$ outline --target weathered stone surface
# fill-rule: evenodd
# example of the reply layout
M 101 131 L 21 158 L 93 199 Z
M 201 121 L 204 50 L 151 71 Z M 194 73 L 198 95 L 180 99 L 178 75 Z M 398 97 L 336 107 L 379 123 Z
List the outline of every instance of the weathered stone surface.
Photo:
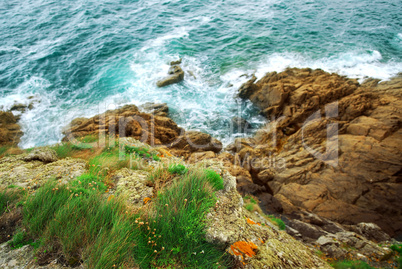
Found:
M 49 163 L 34 159 L 28 162 L 26 158 L 30 155 L 25 153 L 20 155 L 0 158 L 0 187 L 6 187 L 10 185 L 15 185 L 20 187 L 33 189 L 38 187 L 50 179 L 54 179 L 66 182 L 81 175 L 87 171 L 87 165 L 86 161 L 80 159 L 66 158 Z
M 25 156 L 23 160 L 26 161 L 33 161 L 37 160 L 45 163 L 49 163 L 54 162 L 58 160 L 57 153 L 53 150 L 49 148 L 45 147 L 41 148 L 36 148 L 29 152 L 27 156 Z
M 234 133 L 246 133 L 251 127 L 251 126 L 248 121 L 240 117 L 234 117 L 231 119 L 232 129 Z
M 222 143 L 208 134 L 195 131 L 190 131 L 186 132 L 181 128 L 170 118 L 140 112 L 135 105 L 128 105 L 115 110 L 111 110 L 91 118 L 78 118 L 73 120 L 64 132 L 65 136 L 62 141 L 69 141 L 74 142 L 76 138 L 91 135 L 101 135 L 125 137 L 130 137 L 153 146 L 164 146 L 177 150 L 171 151 L 181 156 L 189 157 L 191 153 L 196 152 L 208 151 L 219 152 L 222 148 Z
M 149 113 L 157 116 L 166 117 L 168 116 L 169 109 L 166 103 L 156 103 L 148 102 L 150 103 L 146 103 L 138 107 L 140 110 L 146 113 Z
M 16 122 L 18 121 L 17 117 L 12 114 L 14 113 L 0 111 L 0 146 L 5 145 L 17 145 L 20 141 L 21 136 L 22 137 L 23 133 L 18 123 Z
M 185 150 L 192 152 L 203 151 L 211 151 L 217 153 L 222 150 L 222 143 L 208 134 L 196 131 L 187 131 L 186 133 L 177 139 L 178 142 L 174 144 L 174 148 Z
M 137 207 L 141 207 L 144 203 L 144 198 L 151 198 L 153 195 L 153 188 L 146 185 L 148 178 L 149 173 L 143 170 L 134 170 L 123 168 L 114 174 L 111 179 L 115 182 L 116 186 L 116 194 L 127 198 L 128 202 Z
M 6 269 L 53 269 L 72 268 L 70 267 L 62 266 L 56 259 L 47 265 L 41 266 L 36 263 L 34 258 L 35 252 L 32 246 L 27 245 L 15 250 L 11 249 L 8 245 L 8 243 L 4 243 L 0 245 L 0 262 L 1 268 Z M 75 268 L 80 269 L 85 268 L 81 265 Z
M 215 209 L 208 214 L 207 218 L 209 219 L 206 238 L 209 242 L 228 247 L 228 250 L 238 262 L 235 268 L 332 268 L 322 260 L 313 254 L 312 251 L 285 233 L 266 225 L 260 225 L 266 222 L 263 218 L 258 215 L 252 214 L 243 209 L 243 200 L 236 190 L 236 179 L 227 172 L 222 164 L 210 160 L 197 165 L 208 167 L 222 174 L 225 184 L 225 189 L 218 193 L 218 202 Z M 232 248 L 234 243 L 243 243 L 251 242 L 257 247 L 256 256 L 239 258 L 242 256 L 236 254 Z
M 255 183 L 263 185 L 266 181 L 274 197 L 280 201 L 286 214 L 306 209 L 319 215 L 344 224 L 357 224 L 361 222 L 375 223 L 392 236 L 402 235 L 402 205 L 397 198 L 402 196 L 402 123 L 402 78 L 398 77 L 388 82 L 359 85 L 357 81 L 319 70 L 292 68 L 280 73 L 271 72 L 257 82 L 254 78 L 240 88 L 239 95 L 244 98 L 248 98 L 261 109 L 262 113 L 273 120 L 260 130 L 254 138 L 248 142 L 242 141 L 226 148 L 238 154 L 252 153 L 254 159 L 275 157 L 275 163 L 267 164 L 266 169 L 274 170 L 270 176 L 264 177 L 263 169 L 247 165 Z

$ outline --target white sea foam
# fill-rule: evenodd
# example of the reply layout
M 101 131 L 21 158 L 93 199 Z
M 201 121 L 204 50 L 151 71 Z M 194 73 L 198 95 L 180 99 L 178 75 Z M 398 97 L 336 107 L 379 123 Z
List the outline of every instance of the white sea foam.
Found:
M 329 72 L 333 72 L 353 78 L 363 79 L 369 77 L 377 78 L 383 80 L 388 80 L 397 74 L 402 71 L 402 63 L 390 61 L 385 64 L 382 60 L 382 54 L 375 50 L 373 51 L 363 53 L 351 52 L 339 54 L 328 58 L 314 59 L 309 58 L 300 54 L 292 53 L 275 53 L 264 58 L 261 62 L 254 64 L 254 69 L 250 69 L 249 72 L 255 72 L 257 77 L 261 78 L 265 73 L 275 71 L 282 71 L 288 67 L 296 67 L 303 68 L 308 67 L 314 69 L 319 68 Z

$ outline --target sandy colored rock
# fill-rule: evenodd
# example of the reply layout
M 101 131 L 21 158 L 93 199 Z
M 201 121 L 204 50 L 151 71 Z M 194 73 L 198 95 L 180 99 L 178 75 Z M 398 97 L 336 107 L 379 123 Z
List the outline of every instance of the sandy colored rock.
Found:
M 30 155 L 25 153 L 20 155 L 0 158 L 0 186 L 5 187 L 10 185 L 14 185 L 26 188 L 30 188 L 34 189 L 40 186 L 50 179 L 59 180 L 63 182 L 66 182 L 75 178 L 87 172 L 87 165 L 86 161 L 80 159 L 66 158 L 49 163 L 38 160 L 26 161 L 25 159 Z

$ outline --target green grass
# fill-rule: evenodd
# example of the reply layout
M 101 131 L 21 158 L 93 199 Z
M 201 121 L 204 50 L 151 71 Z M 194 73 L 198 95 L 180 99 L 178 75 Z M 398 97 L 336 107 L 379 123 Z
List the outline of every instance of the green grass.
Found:
M 72 266 L 76 265 L 83 260 L 88 268 L 113 268 L 114 264 L 118 268 L 131 268 L 138 264 L 142 268 L 176 268 L 180 267 L 191 268 L 224 268 L 228 263 L 228 259 L 224 249 L 209 243 L 205 240 L 206 214 L 215 205 L 216 199 L 214 192 L 219 188 L 219 184 L 212 185 L 211 174 L 201 171 L 191 171 L 175 181 L 161 192 L 153 201 L 152 207 L 145 212 L 140 212 L 134 215 L 128 212 L 124 203 L 119 198 L 111 198 L 107 199 L 102 195 L 103 189 L 101 182 L 91 174 L 86 174 L 80 177 L 66 185 L 59 185 L 54 181 L 50 181 L 39 189 L 27 199 L 23 209 L 23 226 L 27 229 L 27 234 L 19 233 L 13 238 L 13 246 L 19 246 L 26 243 L 27 238 L 33 238 L 42 243 L 39 252 L 52 252 L 62 253 L 68 264 Z M 98 187 L 93 190 L 96 181 Z
M 168 169 L 169 173 L 174 174 L 183 175 L 187 173 L 188 171 L 188 170 L 185 165 L 179 164 L 171 164 Z
M 257 201 L 249 195 L 247 195 L 243 198 L 250 201 L 250 203 L 255 204 L 257 204 Z
M 402 256 L 401 258 L 402 250 L 402 244 L 397 244 L 399 245 L 392 245 L 390 248 L 394 251 L 396 252 L 398 257 L 396 258 L 398 263 L 398 269 L 402 269 Z
M 155 211 L 153 215 L 148 221 L 149 225 L 144 225 L 138 241 L 139 243 L 136 249 L 136 256 L 143 260 L 140 264 L 141 268 L 147 268 L 151 265 L 156 267 L 170 265 L 177 267 L 184 265 L 190 268 L 218 268 L 218 264 L 225 266 L 224 250 L 205 241 L 205 216 L 216 201 L 216 197 L 214 194 L 214 188 L 210 183 L 210 179 L 204 171 L 191 171 L 183 176 L 180 180 L 175 181 L 170 188 L 167 189 L 158 196 L 154 205 Z M 151 237 L 151 244 L 147 243 Z
M 342 261 L 331 264 L 331 266 L 337 269 L 374 269 L 374 267 L 372 267 L 366 263 L 362 261 Z
M 208 178 L 209 183 L 217 190 L 221 190 L 224 189 L 224 183 L 222 178 L 219 174 L 212 170 L 207 169 L 203 172 L 205 173 L 207 178 Z
M 10 207 L 18 201 L 25 193 L 21 188 L 17 187 L 15 188 L 8 188 L 2 191 L 0 191 L 0 215 L 2 215 L 6 210 L 10 210 Z
M 254 205 L 250 203 L 251 204 L 246 204 L 245 206 L 246 210 L 247 210 L 251 212 L 254 210 Z
M 11 249 L 17 249 L 22 247 L 26 245 L 30 245 L 34 247 L 36 249 L 39 247 L 40 243 L 40 241 L 35 241 L 29 237 L 25 231 L 19 231 L 14 235 L 12 239 L 9 243 Z
M 9 146 L 1 146 L 0 149 L 0 156 L 4 154 L 9 148 Z
M 284 222 L 280 219 L 275 217 L 276 216 L 270 215 L 267 217 L 278 226 L 280 230 L 285 230 L 286 228 L 286 226 Z

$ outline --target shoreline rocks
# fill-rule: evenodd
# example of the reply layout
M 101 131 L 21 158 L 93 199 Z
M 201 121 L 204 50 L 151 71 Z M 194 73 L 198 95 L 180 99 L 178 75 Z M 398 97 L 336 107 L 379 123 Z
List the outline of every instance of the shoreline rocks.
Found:
M 273 196 L 281 202 L 285 214 L 307 210 L 318 215 L 343 224 L 350 225 L 366 222 L 375 223 L 392 236 L 402 236 L 402 205 L 397 198 L 402 196 L 402 116 L 401 79 L 397 78 L 388 82 L 380 83 L 373 88 L 362 87 L 356 80 L 318 70 L 292 68 L 280 73 L 269 73 L 257 82 L 255 77 L 239 88 L 239 96 L 251 100 L 271 122 L 257 132 L 253 139 L 238 139 L 235 144 L 229 147 L 247 164 L 254 183 L 260 185 L 265 184 L 272 192 Z M 253 161 L 263 159 L 273 155 L 276 160 L 276 166 L 267 164 L 258 166 L 253 165 Z M 271 169 L 269 180 L 265 180 L 261 173 L 267 168 Z M 285 166 L 278 167 L 280 160 Z
M 0 146 L 5 145 L 18 145 L 23 134 L 23 133 L 19 124 L 18 123 L 18 119 L 12 112 L 8 112 L 0 111 Z

